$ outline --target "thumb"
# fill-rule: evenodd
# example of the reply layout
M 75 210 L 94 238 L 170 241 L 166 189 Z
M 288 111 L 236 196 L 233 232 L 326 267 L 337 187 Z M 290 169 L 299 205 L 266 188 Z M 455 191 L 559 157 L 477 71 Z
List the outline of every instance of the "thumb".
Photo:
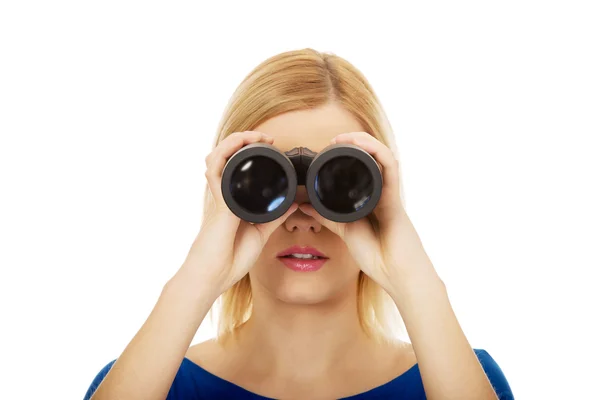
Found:
M 313 218 L 322 225 L 343 239 L 345 231 L 345 224 L 339 223 L 328 219 L 324 217 L 316 211 L 312 205 L 308 203 L 304 203 L 299 206 L 300 210 L 307 215 L 311 216 Z
M 266 243 L 271 234 L 284 222 L 285 222 L 288 217 L 298 209 L 298 204 L 294 202 L 284 214 L 278 218 L 272 221 L 262 224 L 255 224 L 256 229 L 258 229 L 261 234 L 264 243 Z

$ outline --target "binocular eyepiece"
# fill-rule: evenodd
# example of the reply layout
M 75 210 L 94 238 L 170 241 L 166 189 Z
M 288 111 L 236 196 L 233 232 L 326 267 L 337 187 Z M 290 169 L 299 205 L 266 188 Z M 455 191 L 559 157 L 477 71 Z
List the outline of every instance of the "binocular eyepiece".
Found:
M 339 222 L 353 222 L 371 213 L 380 199 L 382 188 L 382 177 L 380 168 L 374 158 L 360 147 L 350 144 L 332 144 L 318 153 L 303 147 L 297 147 L 283 153 L 272 145 L 264 143 L 253 143 L 242 148 L 229 158 L 223 170 L 221 188 L 225 202 L 232 212 L 240 218 L 251 223 L 265 223 L 276 219 L 285 213 L 295 200 L 297 186 L 305 186 L 310 202 L 317 212 L 327 219 Z

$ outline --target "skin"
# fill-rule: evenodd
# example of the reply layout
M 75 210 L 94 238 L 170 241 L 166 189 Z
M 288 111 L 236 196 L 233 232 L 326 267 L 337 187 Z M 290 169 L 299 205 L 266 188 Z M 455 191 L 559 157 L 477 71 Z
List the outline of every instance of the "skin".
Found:
M 209 371 L 254 392 L 268 397 L 283 398 L 315 398 L 315 392 L 326 398 L 338 398 L 366 391 L 387 382 L 401 374 L 417 363 L 411 344 L 400 341 L 392 344 L 378 345 L 364 334 L 359 325 L 356 307 L 356 286 L 360 268 L 342 239 L 311 216 L 297 209 L 271 235 L 253 268 L 249 272 L 252 284 L 253 302 L 253 315 L 240 331 L 240 340 L 220 347 L 213 339 L 191 347 L 186 356 Z M 361 125 L 354 117 L 339 105 L 329 104 L 318 109 L 290 112 L 272 118 L 254 129 L 272 137 L 274 146 L 283 151 L 302 146 L 317 152 L 326 147 L 339 133 L 361 131 Z M 314 247 L 330 258 L 322 269 L 312 272 L 296 272 L 285 267 L 276 257 L 277 253 L 295 244 Z M 304 187 L 298 187 L 296 203 L 307 204 L 308 198 Z
M 445 286 L 437 274 L 399 198 L 398 165 L 390 150 L 361 128 L 351 115 L 332 103 L 318 109 L 284 114 L 265 122 L 254 131 L 233 133 L 222 141 L 206 158 L 207 169 L 205 175 L 216 206 L 203 223 L 182 266 L 165 285 L 152 312 L 111 368 L 93 395 L 93 400 L 122 398 L 152 400 L 164 399 L 169 391 L 184 356 L 217 375 L 258 394 L 274 398 L 324 399 L 339 398 L 363 392 L 380 385 L 403 373 L 417 361 L 426 395 L 429 400 L 489 400 L 497 397 L 477 357 L 461 329 L 449 301 Z M 297 200 L 281 218 L 265 224 L 250 224 L 237 218 L 227 207 L 220 193 L 221 173 L 228 157 L 244 145 L 260 141 L 273 144 L 284 150 L 301 145 L 318 151 L 330 143 L 351 143 L 370 153 L 382 167 L 383 183 L 382 195 L 373 213 L 379 227 L 378 234 L 366 218 L 343 225 L 324 219 L 306 201 L 305 193 L 299 191 Z M 406 326 L 412 346 L 399 342 L 381 345 L 366 338 L 358 326 L 355 286 L 360 269 L 390 294 Z M 249 272 L 254 300 L 254 316 L 241 328 L 239 341 L 221 347 L 212 340 L 190 347 L 191 341 L 214 301 Z M 292 244 L 313 245 L 331 258 L 318 272 L 301 273 L 288 270 L 273 256 Z

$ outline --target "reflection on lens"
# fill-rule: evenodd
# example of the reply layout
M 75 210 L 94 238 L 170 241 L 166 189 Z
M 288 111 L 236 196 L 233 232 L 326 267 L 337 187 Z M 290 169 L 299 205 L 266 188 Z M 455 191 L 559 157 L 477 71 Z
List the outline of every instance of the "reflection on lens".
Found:
M 230 189 L 233 199 L 243 208 L 248 212 L 260 214 L 269 212 L 275 210 L 285 199 L 288 187 L 288 182 L 283 168 L 275 161 L 270 158 L 263 156 L 255 156 L 242 161 L 239 165 L 233 172 L 230 183 Z
M 267 209 L 268 209 L 269 212 L 274 210 L 282 204 L 285 199 L 284 195 L 279 197 L 275 198 L 269 205 Z
M 374 187 L 373 180 L 369 171 L 365 164 L 357 158 L 346 156 L 340 156 L 326 162 L 320 169 L 317 174 L 315 181 L 315 190 L 320 200 L 324 206 L 333 211 L 340 213 L 349 213 L 357 211 L 367 203 L 373 193 Z

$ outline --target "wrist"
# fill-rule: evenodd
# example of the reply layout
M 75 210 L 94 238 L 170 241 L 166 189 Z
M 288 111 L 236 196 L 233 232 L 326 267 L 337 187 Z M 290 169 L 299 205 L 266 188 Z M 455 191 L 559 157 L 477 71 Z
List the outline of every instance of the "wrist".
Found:
M 163 291 L 175 293 L 199 303 L 208 303 L 212 304 L 222 293 L 221 287 L 216 280 L 204 274 L 189 268 L 184 264 L 168 282 L 164 286 Z
M 434 269 L 426 269 L 411 274 L 407 274 L 395 284 L 390 294 L 394 301 L 401 303 L 410 299 L 411 297 L 430 294 L 438 292 L 446 292 L 446 285 Z

